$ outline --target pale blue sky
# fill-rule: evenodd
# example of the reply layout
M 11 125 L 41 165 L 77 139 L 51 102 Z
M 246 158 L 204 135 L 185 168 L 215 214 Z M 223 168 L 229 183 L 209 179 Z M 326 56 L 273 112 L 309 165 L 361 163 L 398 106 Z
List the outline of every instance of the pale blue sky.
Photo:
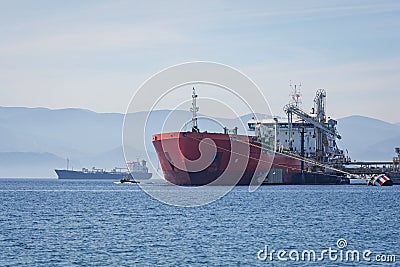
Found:
M 302 83 L 304 109 L 310 109 L 316 89 L 323 88 L 328 92 L 327 112 L 338 118 L 351 115 L 364 115 L 392 122 L 400 122 L 399 110 L 400 88 L 400 1 L 394 1 L 163 1 L 87 1 L 0 1 L 0 106 L 18 106 L 58 108 L 73 107 L 85 108 L 100 112 L 124 112 L 134 91 L 151 75 L 168 66 L 192 60 L 214 61 L 230 65 L 244 72 L 258 84 L 269 100 L 273 113 L 282 114 L 282 106 L 289 101 L 289 80 Z

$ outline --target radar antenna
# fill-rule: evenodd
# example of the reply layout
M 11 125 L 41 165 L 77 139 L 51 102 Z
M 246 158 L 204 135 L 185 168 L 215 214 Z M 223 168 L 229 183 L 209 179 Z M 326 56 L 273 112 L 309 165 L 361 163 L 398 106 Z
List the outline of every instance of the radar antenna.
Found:
M 300 108 L 300 107 L 302 103 L 301 98 L 301 94 L 300 89 L 302 85 L 301 84 L 301 83 L 293 85 L 292 84 L 291 80 L 290 82 L 290 86 L 292 89 L 292 91 L 290 95 L 290 104 L 295 106 L 296 107 Z

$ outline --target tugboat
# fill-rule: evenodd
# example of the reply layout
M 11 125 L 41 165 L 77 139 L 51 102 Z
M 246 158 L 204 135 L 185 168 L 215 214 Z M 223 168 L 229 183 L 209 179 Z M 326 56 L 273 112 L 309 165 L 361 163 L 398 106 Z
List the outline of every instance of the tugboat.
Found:
M 131 180 L 131 176 L 129 175 L 124 176 L 119 182 L 114 182 L 114 184 L 137 184 L 141 183 L 139 181 Z

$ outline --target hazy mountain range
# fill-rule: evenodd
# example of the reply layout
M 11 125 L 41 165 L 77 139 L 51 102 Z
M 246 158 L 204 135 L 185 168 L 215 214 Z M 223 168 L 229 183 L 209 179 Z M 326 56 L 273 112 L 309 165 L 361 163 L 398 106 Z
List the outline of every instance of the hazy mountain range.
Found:
M 42 108 L 0 107 L 0 177 L 55 177 L 54 168 L 66 168 L 68 158 L 70 168 L 78 169 L 94 166 L 109 169 L 118 166 L 124 166 L 124 157 L 122 147 L 122 130 L 124 115 L 116 113 L 98 113 L 82 109 L 69 109 L 53 110 Z M 400 123 L 394 124 L 362 116 L 350 116 L 338 120 L 338 129 L 343 138 L 339 144 L 342 149 L 347 149 L 352 159 L 363 160 L 391 160 L 395 146 L 400 146 Z M 150 141 L 152 133 L 157 133 L 170 111 L 162 110 L 151 114 L 149 131 L 144 135 L 141 127 L 148 114 L 144 112 L 129 114 L 129 127 L 133 128 L 128 132 L 139 137 L 132 136 L 129 147 L 125 148 L 130 160 L 138 158 L 143 158 L 146 154 L 143 148 L 143 137 Z M 190 121 L 191 113 L 184 111 L 174 112 L 174 116 L 164 130 L 180 130 L 183 121 Z M 252 116 L 248 115 L 237 119 L 217 119 L 220 123 L 231 128 L 243 122 L 245 123 Z M 222 131 L 221 125 L 209 120 L 200 122 L 200 128 L 212 131 Z M 157 160 L 150 142 L 146 142 L 153 162 Z

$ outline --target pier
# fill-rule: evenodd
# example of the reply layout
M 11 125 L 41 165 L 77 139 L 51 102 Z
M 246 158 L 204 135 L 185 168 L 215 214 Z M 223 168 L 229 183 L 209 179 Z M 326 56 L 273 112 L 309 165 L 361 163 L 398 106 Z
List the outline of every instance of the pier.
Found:
M 356 162 L 358 161 L 354 162 L 348 162 L 344 164 L 343 171 L 347 172 L 351 174 L 363 176 L 380 174 L 392 172 L 398 172 L 399 170 L 399 162 L 382 161 L 360 162 Z
M 395 148 L 395 153 L 396 151 L 397 156 L 393 157 L 393 161 L 355 161 L 353 162 L 349 161 L 344 163 L 343 167 L 343 171 L 347 172 L 351 174 L 362 176 L 368 176 L 382 174 L 389 174 L 387 175 L 396 174 L 400 174 L 400 148 Z

